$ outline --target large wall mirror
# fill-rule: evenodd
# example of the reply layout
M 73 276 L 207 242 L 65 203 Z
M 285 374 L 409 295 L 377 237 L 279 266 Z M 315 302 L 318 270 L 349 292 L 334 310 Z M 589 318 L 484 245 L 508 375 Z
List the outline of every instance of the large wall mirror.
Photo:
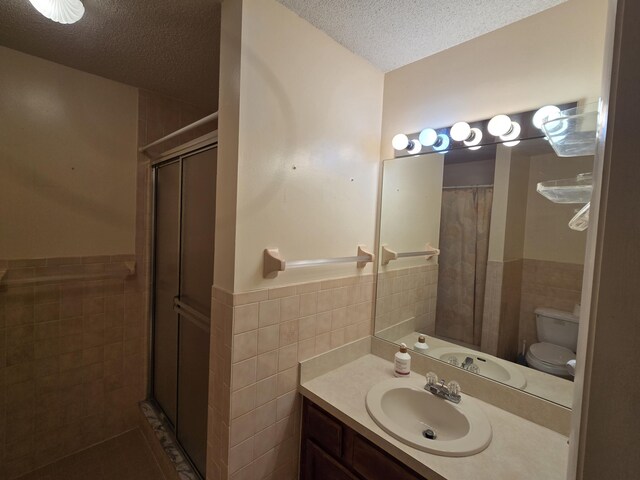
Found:
M 409 348 L 498 382 L 506 384 L 565 406 L 571 407 L 581 291 L 593 163 L 593 156 L 558 157 L 545 138 L 521 140 L 516 146 L 486 145 L 478 149 L 461 149 L 392 159 L 384 162 L 380 230 L 380 250 L 413 253 L 388 262 L 380 255 L 376 306 L 375 335 L 387 340 L 406 344 Z M 417 255 L 419 251 L 433 252 L 438 248 L 440 255 Z

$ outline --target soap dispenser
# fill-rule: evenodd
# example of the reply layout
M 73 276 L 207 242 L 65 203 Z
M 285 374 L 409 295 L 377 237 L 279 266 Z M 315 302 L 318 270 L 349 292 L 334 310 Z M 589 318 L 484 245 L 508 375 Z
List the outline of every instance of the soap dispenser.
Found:
M 411 363 L 411 358 L 408 352 L 407 344 L 401 343 L 399 350 L 395 355 L 394 366 L 394 373 L 396 377 L 407 377 L 410 375 Z
M 420 352 L 424 353 L 429 348 L 427 344 L 426 343 L 426 338 L 423 334 L 418 337 L 418 343 L 417 341 L 414 345 L 414 350 Z

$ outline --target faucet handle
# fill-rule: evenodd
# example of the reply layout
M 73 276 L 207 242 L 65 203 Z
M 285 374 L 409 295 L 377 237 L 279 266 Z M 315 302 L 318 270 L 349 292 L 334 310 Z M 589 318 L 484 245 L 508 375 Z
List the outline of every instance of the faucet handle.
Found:
M 459 383 L 453 380 L 447 383 L 447 390 L 448 388 L 450 394 L 454 396 L 459 396 L 459 395 L 461 391 L 461 387 Z
M 435 385 L 438 383 L 438 377 L 435 373 L 431 372 L 428 372 L 426 375 L 426 386 Z

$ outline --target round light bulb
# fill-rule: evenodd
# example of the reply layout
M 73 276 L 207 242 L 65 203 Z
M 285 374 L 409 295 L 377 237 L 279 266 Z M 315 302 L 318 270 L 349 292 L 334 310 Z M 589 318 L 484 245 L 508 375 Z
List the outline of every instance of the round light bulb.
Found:
M 416 154 L 420 152 L 422 148 L 422 146 L 418 139 L 414 139 L 416 140 L 411 140 L 409 143 L 408 149 L 407 150 L 409 154 Z
M 405 150 L 409 145 L 409 140 L 406 134 L 398 134 L 393 137 L 392 141 L 392 145 L 395 150 Z
M 49 19 L 62 24 L 71 24 L 76 22 L 83 17 L 85 10 L 84 6 L 80 0 L 29 0 L 33 7 L 44 16 Z
M 509 116 L 503 114 L 492 117 L 488 124 L 488 130 L 490 134 L 494 136 L 499 137 L 508 133 L 511 127 L 511 120 Z
M 544 130 L 548 133 L 553 135 L 554 137 L 565 132 L 568 128 L 568 122 L 566 119 L 562 120 L 558 120 L 563 116 L 560 111 L 556 112 L 552 112 L 544 119 L 543 124 L 545 124 Z
M 476 146 L 474 147 L 469 147 L 468 149 L 472 151 L 478 150 L 483 147 L 479 146 Z
M 440 134 L 439 133 L 437 142 L 433 145 L 433 149 L 438 152 L 442 153 L 446 153 L 446 149 L 448 148 L 450 144 L 450 140 L 448 136 L 444 134 Z
M 464 145 L 468 147 L 473 147 L 477 145 L 482 141 L 483 135 L 481 130 L 477 128 L 471 128 L 470 130 L 471 134 L 467 137 L 469 139 L 464 141 Z M 481 147 L 477 147 L 476 149 L 480 148 Z
M 517 140 L 513 141 L 505 142 L 502 144 L 508 147 L 513 147 L 519 144 L 520 142 L 520 140 Z
M 418 139 L 422 145 L 428 147 L 432 146 L 436 143 L 438 139 L 438 135 L 435 130 L 430 128 L 426 128 L 421 131 Z
M 451 138 L 455 141 L 459 141 L 459 142 L 467 140 L 471 134 L 472 130 L 469 124 L 465 122 L 457 122 L 452 126 L 450 130 L 450 134 Z
M 517 139 L 521 132 L 521 127 L 518 122 L 513 122 L 512 121 L 510 130 L 507 134 L 500 136 L 500 139 L 506 141 L 512 141 L 516 139 Z
M 556 116 L 560 114 L 560 110 L 557 106 L 551 105 L 547 105 L 537 110 L 533 117 L 532 122 L 536 128 L 541 129 L 543 124 L 548 118 L 552 116 Z

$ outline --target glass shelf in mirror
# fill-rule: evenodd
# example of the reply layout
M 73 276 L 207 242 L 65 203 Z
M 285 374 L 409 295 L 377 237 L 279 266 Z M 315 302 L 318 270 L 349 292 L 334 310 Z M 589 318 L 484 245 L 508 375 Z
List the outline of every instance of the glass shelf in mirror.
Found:
M 590 155 L 594 155 L 596 147 L 599 103 L 591 103 L 565 110 L 556 116 L 549 118 L 542 124 L 542 129 L 547 136 L 551 145 L 559 157 L 570 157 Z

